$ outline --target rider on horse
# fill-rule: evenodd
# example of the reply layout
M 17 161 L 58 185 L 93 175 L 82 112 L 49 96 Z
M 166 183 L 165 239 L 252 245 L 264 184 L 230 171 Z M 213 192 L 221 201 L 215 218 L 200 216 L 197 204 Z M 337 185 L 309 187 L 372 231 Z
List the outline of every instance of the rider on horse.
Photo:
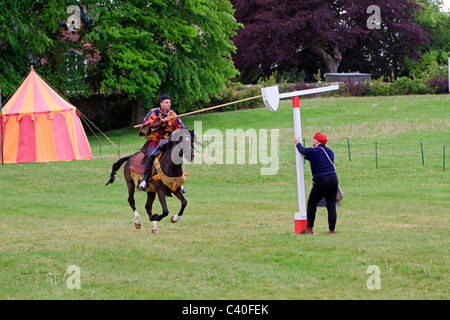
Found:
M 150 110 L 144 119 L 138 135 L 147 137 L 147 143 L 143 146 L 147 146 L 147 156 L 144 173 L 144 178 L 139 186 L 139 190 L 143 191 L 147 188 L 152 171 L 152 168 L 154 160 L 160 153 L 163 147 L 169 142 L 170 136 L 174 131 L 183 125 L 182 121 L 178 118 L 174 118 L 178 115 L 170 109 L 171 105 L 171 100 L 169 96 L 165 94 L 159 97 L 160 107 Z

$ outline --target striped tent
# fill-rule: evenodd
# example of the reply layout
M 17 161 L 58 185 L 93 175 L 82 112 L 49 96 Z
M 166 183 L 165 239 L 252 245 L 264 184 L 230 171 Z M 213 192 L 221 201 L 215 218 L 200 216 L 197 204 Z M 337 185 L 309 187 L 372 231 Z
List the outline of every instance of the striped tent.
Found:
M 90 146 L 75 107 L 68 102 L 47 84 L 31 67 L 29 74 L 15 93 L 4 106 L 2 114 L 3 159 L 5 163 L 43 162 L 88 159 L 92 157 Z

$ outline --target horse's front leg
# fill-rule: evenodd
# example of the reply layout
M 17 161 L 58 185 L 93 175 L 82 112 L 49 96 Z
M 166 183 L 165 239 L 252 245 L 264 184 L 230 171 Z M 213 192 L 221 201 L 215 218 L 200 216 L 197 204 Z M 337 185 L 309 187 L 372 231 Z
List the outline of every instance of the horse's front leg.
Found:
M 151 222 L 151 228 L 152 232 L 156 234 L 159 233 L 159 229 L 158 229 L 156 221 L 153 221 L 152 219 L 154 215 L 152 213 L 152 206 L 155 199 L 156 193 L 154 192 L 148 192 L 147 195 L 147 201 L 145 207 L 146 210 L 149 217 L 149 219 Z
M 169 212 L 167 207 L 166 198 L 165 194 L 166 194 L 164 189 L 158 189 L 157 192 L 158 198 L 161 205 L 163 211 L 161 215 L 155 214 L 154 213 L 150 219 L 152 221 L 159 221 L 161 220 L 168 215 Z
M 172 223 L 176 223 L 182 217 L 184 210 L 187 205 L 187 201 L 184 196 L 181 188 L 178 189 L 178 190 L 173 193 L 177 196 L 176 197 L 181 201 L 181 207 L 179 212 L 178 215 L 176 215 L 172 216 L 170 220 L 171 220 Z

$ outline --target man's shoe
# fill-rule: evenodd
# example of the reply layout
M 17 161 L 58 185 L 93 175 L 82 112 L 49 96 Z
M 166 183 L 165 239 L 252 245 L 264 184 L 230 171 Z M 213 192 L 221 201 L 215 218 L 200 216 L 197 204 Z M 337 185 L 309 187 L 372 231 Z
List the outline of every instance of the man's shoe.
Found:
M 140 183 L 139 187 L 139 191 L 143 191 L 147 188 L 147 184 L 145 180 L 144 180 Z
M 183 186 L 181 186 L 182 193 L 186 193 L 186 192 Z

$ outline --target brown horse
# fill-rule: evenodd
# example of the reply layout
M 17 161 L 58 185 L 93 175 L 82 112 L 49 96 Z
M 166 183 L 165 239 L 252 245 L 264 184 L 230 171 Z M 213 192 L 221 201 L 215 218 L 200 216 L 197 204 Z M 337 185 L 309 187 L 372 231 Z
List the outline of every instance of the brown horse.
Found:
M 176 216 L 172 216 L 170 220 L 173 223 L 177 222 L 182 216 L 187 202 L 180 187 L 174 185 L 170 187 L 164 183 L 164 179 L 154 178 L 159 175 L 155 164 L 152 170 L 152 177 L 149 184 L 151 186 L 146 190 L 147 194 L 147 201 L 145 207 L 151 223 L 152 233 L 159 233 L 158 227 L 156 222 L 161 220 L 169 214 L 165 197 L 175 195 L 181 202 L 181 206 L 180 210 Z M 194 160 L 194 142 L 201 144 L 197 141 L 193 130 L 187 130 L 187 128 L 182 128 L 173 132 L 165 151 L 163 151 L 159 160 L 161 172 L 167 177 L 181 177 L 184 175 L 182 167 L 183 158 L 189 161 Z M 136 161 L 142 162 L 143 154 L 140 152 L 119 159 L 113 166 L 110 178 L 106 185 L 114 182 L 116 171 L 126 162 L 124 169 L 124 175 L 128 189 L 128 202 L 135 214 L 134 225 L 136 229 L 140 229 L 141 225 L 140 216 L 135 206 L 134 193 L 140 183 L 132 177 L 137 175 L 133 170 Z M 162 209 L 162 215 L 152 213 L 152 207 L 157 193 Z

